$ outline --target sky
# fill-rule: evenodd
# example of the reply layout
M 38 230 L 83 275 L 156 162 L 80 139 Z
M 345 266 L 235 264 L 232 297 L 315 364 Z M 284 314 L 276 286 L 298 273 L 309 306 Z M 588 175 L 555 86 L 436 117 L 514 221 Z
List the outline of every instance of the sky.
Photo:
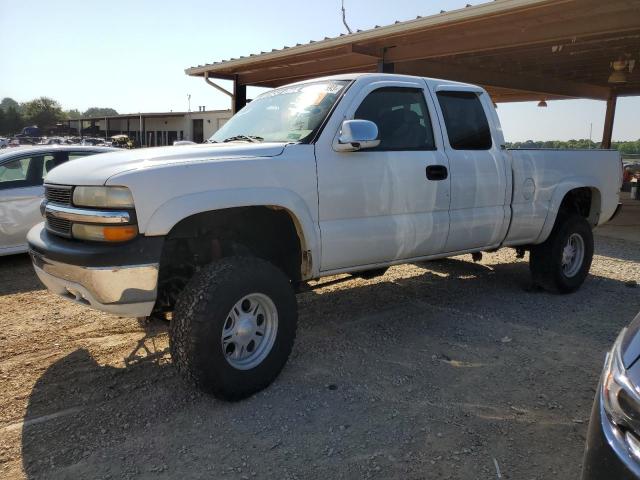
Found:
M 20 102 L 41 96 L 49 96 L 60 102 L 64 108 L 84 111 L 90 107 L 111 107 L 122 113 L 172 111 L 186 111 L 188 107 L 187 95 L 191 95 L 191 110 L 197 110 L 201 105 L 209 109 L 229 109 L 229 98 L 204 83 L 204 79 L 185 76 L 184 71 L 187 67 L 293 45 L 345 33 L 340 10 L 340 0 L 318 0 L 311 2 L 296 0 L 247 1 L 185 0 L 175 3 L 162 0 L 112 0 L 105 2 L 78 0 L 0 0 L 0 45 L 5 46 L 5 56 L 0 68 L 0 98 L 8 96 Z M 542 140 L 567 140 L 573 138 L 588 138 L 591 127 L 595 142 L 601 139 L 605 112 L 605 102 L 581 100 L 550 101 L 548 109 L 538 108 L 534 102 L 499 104 L 498 112 L 507 141 Z M 483 1 L 457 0 L 345 0 L 348 22 L 353 30 L 363 29 L 464 7 L 468 3 L 475 5 Z M 640 98 L 619 98 L 613 135 L 614 140 L 636 140 L 640 138 Z M 262 90 L 248 89 L 250 98 Z M 232 86 L 221 82 L 229 90 Z

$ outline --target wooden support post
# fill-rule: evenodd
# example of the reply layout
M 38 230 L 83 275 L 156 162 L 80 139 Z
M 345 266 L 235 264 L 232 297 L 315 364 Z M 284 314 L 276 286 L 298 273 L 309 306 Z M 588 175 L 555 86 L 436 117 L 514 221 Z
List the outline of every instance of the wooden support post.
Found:
M 395 73 L 395 64 L 393 63 L 385 63 L 384 60 L 379 60 L 377 69 L 378 73 Z
M 232 101 L 232 113 L 235 114 L 246 105 L 247 101 L 246 89 L 246 85 L 240 85 L 237 76 L 234 80 L 234 86 L 233 91 L 234 95 Z
M 605 119 L 604 128 L 601 146 L 602 149 L 610 149 L 611 147 L 612 135 L 614 123 L 616 106 L 617 102 L 617 94 L 612 90 L 607 101 L 607 105 Z

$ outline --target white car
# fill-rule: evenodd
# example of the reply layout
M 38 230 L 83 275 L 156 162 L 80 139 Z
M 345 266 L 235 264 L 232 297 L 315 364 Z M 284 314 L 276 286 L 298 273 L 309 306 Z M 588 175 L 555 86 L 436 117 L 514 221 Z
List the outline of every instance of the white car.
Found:
M 26 235 L 30 228 L 43 220 L 40 211 L 40 204 L 44 195 L 43 179 L 45 175 L 55 167 L 67 161 L 93 154 L 107 152 L 113 150 L 101 148 L 51 146 L 39 147 L 18 147 L 3 151 L 0 155 L 0 256 L 27 252 Z
M 533 281 L 550 290 L 565 293 L 576 291 L 587 277 L 593 254 L 592 228 L 608 221 L 618 210 L 622 160 L 614 150 L 507 150 L 498 117 L 488 93 L 478 86 L 443 80 L 386 74 L 348 74 L 302 82 L 266 92 L 244 107 L 203 145 L 134 150 L 108 154 L 58 168 L 47 176 L 46 223 L 33 228 L 27 235 L 37 276 L 51 291 L 91 307 L 125 316 L 144 316 L 171 311 L 170 344 L 174 362 L 185 376 L 204 390 L 227 399 L 243 398 L 267 386 L 278 374 L 288 358 L 295 337 L 297 318 L 295 294 L 308 280 L 348 272 L 382 273 L 390 265 L 510 247 L 529 252 Z

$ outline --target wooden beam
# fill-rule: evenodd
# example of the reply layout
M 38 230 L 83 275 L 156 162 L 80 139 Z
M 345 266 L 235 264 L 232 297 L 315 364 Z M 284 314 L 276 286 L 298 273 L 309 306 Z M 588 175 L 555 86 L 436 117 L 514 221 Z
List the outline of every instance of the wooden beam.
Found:
M 636 6 L 625 10 L 599 16 L 585 7 L 580 11 L 587 11 L 579 17 L 587 18 L 571 18 L 572 22 L 560 17 L 556 22 L 548 22 L 542 26 L 536 23 L 531 24 L 529 28 L 524 29 L 505 22 L 501 34 L 482 28 L 481 23 L 475 28 L 469 25 L 464 32 L 453 29 L 449 32 L 432 32 L 431 38 L 400 45 L 388 49 L 385 54 L 385 61 L 396 62 L 463 54 L 493 50 L 508 49 L 533 45 L 537 43 L 562 42 L 571 43 L 574 37 L 599 35 L 611 33 L 618 35 L 625 31 L 633 31 L 638 29 L 638 19 L 640 8 Z
M 310 74 L 306 74 L 298 76 L 288 76 L 285 78 L 279 78 L 267 81 L 255 85 L 261 87 L 276 88 L 285 85 L 318 77 L 318 75 Z M 377 64 L 371 64 L 371 65 L 354 70 L 353 68 L 348 68 L 339 71 L 333 70 L 325 74 L 330 74 L 328 73 L 338 75 L 344 73 L 344 74 L 355 73 L 373 73 L 377 72 Z
M 287 83 L 288 79 L 311 78 L 338 73 L 349 72 L 357 72 L 363 69 L 369 69 L 377 64 L 376 59 L 359 55 L 351 55 L 321 60 L 300 65 L 282 65 L 277 68 L 257 71 L 238 75 L 239 84 L 250 85 L 268 85 L 274 82 L 281 84 Z
M 373 47 L 365 46 L 357 44 L 351 44 L 351 48 L 352 52 L 376 58 L 378 59 L 383 57 L 384 49 L 380 47 Z
M 604 128 L 601 146 L 601 148 L 606 149 L 611 148 L 612 135 L 614 123 L 616 106 L 617 102 L 617 94 L 613 91 L 611 91 L 608 99 L 607 100 L 607 106 L 606 110 Z
M 310 64 L 320 61 L 330 61 L 334 59 L 348 57 L 352 58 L 360 56 L 365 57 L 371 57 L 367 53 L 355 52 L 351 44 L 335 48 L 322 50 L 313 53 L 293 55 L 291 57 L 278 60 L 263 60 L 258 58 L 255 62 L 245 67 L 235 68 L 232 73 L 239 75 L 244 75 L 273 69 L 286 68 Z M 213 76 L 217 75 L 214 72 Z
M 396 73 L 447 79 L 490 86 L 534 92 L 538 92 L 543 96 L 547 94 L 578 98 L 606 99 L 609 95 L 609 88 L 548 77 L 541 77 L 520 74 L 500 72 L 467 67 L 462 65 L 425 60 L 419 60 L 410 62 L 396 63 L 395 68 Z

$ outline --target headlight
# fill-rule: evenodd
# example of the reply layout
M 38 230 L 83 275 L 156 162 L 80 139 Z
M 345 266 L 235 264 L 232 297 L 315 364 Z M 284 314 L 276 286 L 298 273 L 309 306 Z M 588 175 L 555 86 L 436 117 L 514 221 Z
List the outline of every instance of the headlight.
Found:
M 81 224 L 73 224 L 72 229 L 72 233 L 74 238 L 82 240 L 109 242 L 121 242 L 133 239 L 138 233 L 137 226 L 133 225 L 115 226 L 108 226 Z
M 74 189 L 73 196 L 73 203 L 77 206 L 107 208 L 134 208 L 134 204 L 132 195 L 129 189 L 125 187 L 116 187 L 110 186 L 106 187 L 80 186 Z
M 602 394 L 604 410 L 611 421 L 620 426 L 633 428 L 637 427 L 640 417 L 640 394 L 628 378 L 622 361 L 620 348 L 626 329 L 624 329 L 620 334 L 614 345 L 607 359 L 602 381 Z

